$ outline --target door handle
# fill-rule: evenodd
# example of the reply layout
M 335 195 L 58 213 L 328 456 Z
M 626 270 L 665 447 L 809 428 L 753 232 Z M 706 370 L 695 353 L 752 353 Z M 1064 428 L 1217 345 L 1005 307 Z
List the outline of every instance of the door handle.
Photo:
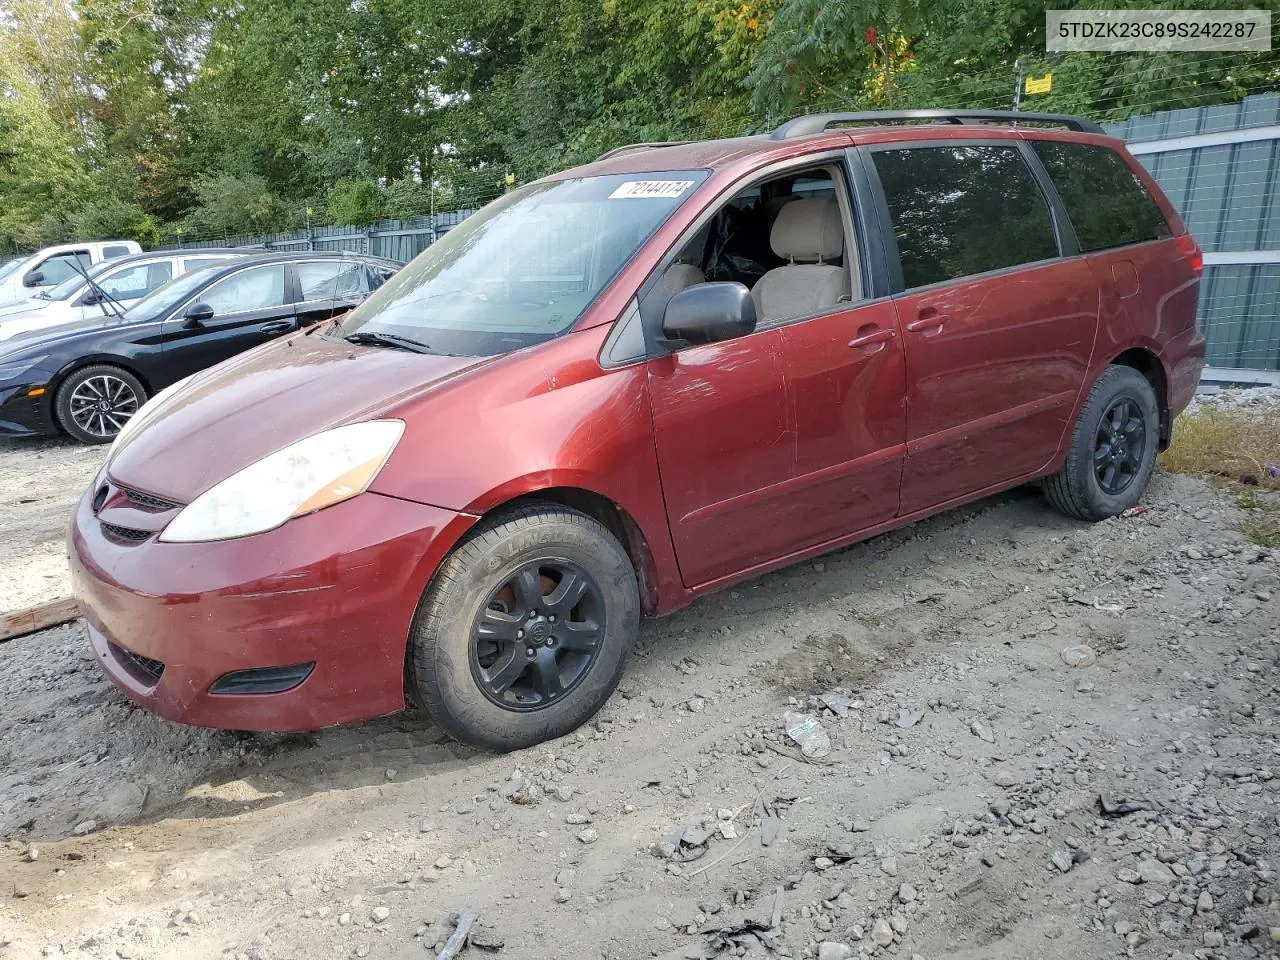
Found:
M 293 321 L 287 320 L 278 320 L 265 323 L 259 328 L 260 332 L 271 334 L 276 334 L 286 332 L 294 328 Z
M 891 328 L 881 328 L 873 324 L 868 324 L 859 328 L 858 335 L 848 342 L 848 347 L 855 348 L 876 347 L 875 353 L 884 348 L 884 344 L 896 336 L 896 332 Z
M 946 314 L 938 314 L 927 308 L 918 318 L 906 324 L 905 328 L 908 332 L 919 333 L 926 337 L 935 336 L 941 332 L 949 318 Z

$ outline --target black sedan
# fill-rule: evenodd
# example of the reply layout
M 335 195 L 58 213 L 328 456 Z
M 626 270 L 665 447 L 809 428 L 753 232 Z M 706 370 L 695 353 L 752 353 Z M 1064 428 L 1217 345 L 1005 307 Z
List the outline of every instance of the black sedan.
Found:
M 341 313 L 357 304 L 399 269 L 400 263 L 361 255 L 308 253 L 258 255 L 192 271 L 163 286 L 119 315 L 35 331 L 0 342 L 0 437 L 64 433 L 84 443 L 109 442 L 149 396 L 184 377 L 269 340 Z

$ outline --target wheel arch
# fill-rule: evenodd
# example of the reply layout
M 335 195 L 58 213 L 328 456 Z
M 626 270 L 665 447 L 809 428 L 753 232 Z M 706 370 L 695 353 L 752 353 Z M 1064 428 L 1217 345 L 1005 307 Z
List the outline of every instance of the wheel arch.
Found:
M 1109 362 L 1108 366 L 1126 366 L 1142 374 L 1150 384 L 1156 396 L 1159 415 L 1159 434 L 1158 449 L 1162 451 L 1168 448 L 1172 432 L 1172 421 L 1169 392 L 1169 379 L 1167 370 L 1156 352 L 1145 346 L 1133 346 L 1118 354 Z
M 572 486 L 552 486 L 529 490 L 490 505 L 479 515 L 482 521 L 512 508 L 543 502 L 567 507 L 591 517 L 601 523 L 619 540 L 627 554 L 636 573 L 643 613 L 647 616 L 655 615 L 659 610 L 657 566 L 648 539 L 640 525 L 625 508 L 609 497 L 590 489 Z
M 1143 374 L 1155 391 L 1159 405 L 1163 408 L 1168 406 L 1168 376 L 1162 361 L 1154 351 L 1144 346 L 1135 346 L 1125 350 L 1112 358 L 1108 365 L 1128 366 Z
M 54 395 L 66 379 L 85 367 L 100 365 L 112 366 L 122 369 L 140 381 L 150 397 L 154 391 L 148 378 L 134 365 L 124 358 L 117 355 L 90 355 L 78 357 L 63 367 L 51 378 L 49 392 Z

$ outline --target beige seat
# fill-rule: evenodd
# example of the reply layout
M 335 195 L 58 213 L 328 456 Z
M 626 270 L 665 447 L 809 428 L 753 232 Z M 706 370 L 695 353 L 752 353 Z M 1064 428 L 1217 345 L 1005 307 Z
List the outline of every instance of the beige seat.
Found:
M 849 274 L 845 267 L 829 262 L 842 256 L 844 235 L 840 209 L 834 198 L 805 198 L 792 201 L 781 208 L 771 229 L 770 242 L 773 252 L 789 261 L 787 265 L 771 270 L 758 280 L 751 292 L 756 308 L 758 322 L 762 324 L 807 315 L 832 307 L 850 296 Z
M 692 264 L 676 261 L 664 271 L 661 282 L 662 288 L 667 299 L 686 288 L 705 282 L 705 276 L 702 270 Z

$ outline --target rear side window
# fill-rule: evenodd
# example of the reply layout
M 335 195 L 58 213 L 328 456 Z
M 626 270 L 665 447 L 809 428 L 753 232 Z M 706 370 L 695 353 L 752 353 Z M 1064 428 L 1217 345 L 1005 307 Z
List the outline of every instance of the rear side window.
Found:
M 1087 252 L 1169 237 L 1170 230 L 1158 207 L 1125 161 L 1113 150 L 1103 147 L 1065 142 L 1035 141 L 1033 146 L 1058 191 L 1075 230 L 1081 251 Z
M 299 262 L 296 266 L 302 301 L 346 298 L 362 295 L 368 291 L 368 279 L 362 264 L 342 261 Z
M 904 285 L 908 289 L 1056 257 L 1059 252 L 1051 212 L 1032 172 L 1016 146 L 970 145 L 878 150 L 871 154 L 883 189 L 897 245 Z
M 107 246 L 103 248 L 103 258 L 108 259 L 130 255 L 133 251 L 129 247 L 123 246 Z

